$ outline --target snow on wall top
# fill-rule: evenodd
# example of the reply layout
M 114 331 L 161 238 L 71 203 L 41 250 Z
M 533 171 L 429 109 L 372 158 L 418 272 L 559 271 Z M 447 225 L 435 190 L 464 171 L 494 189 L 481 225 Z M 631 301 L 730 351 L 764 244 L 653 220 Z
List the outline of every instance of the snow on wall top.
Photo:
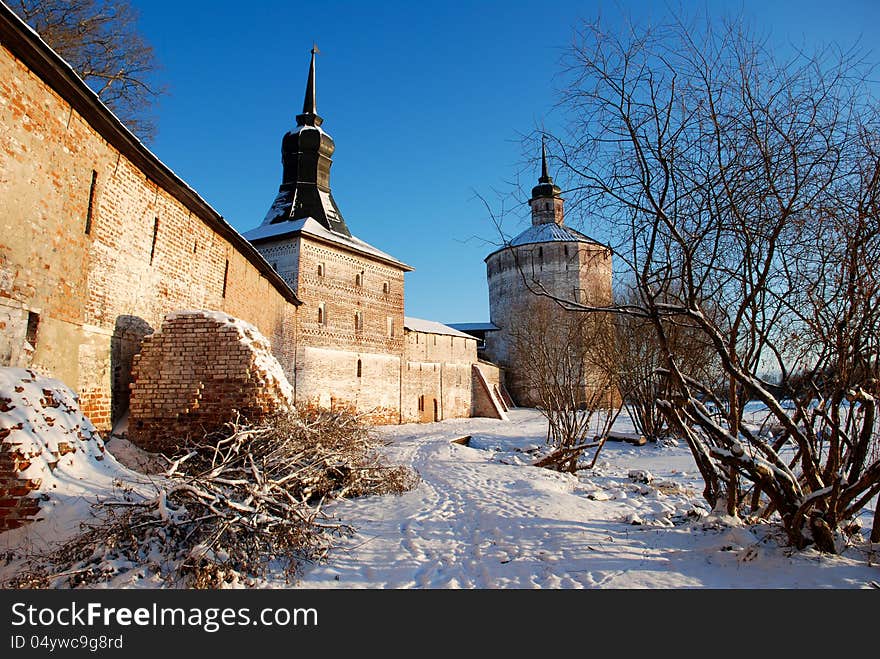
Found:
M 227 325 L 237 330 L 239 342 L 250 347 L 253 357 L 255 366 L 267 377 L 275 382 L 283 395 L 288 401 L 293 402 L 293 390 L 280 364 L 271 352 L 271 342 L 252 324 L 221 311 L 207 310 L 179 310 L 165 315 L 165 322 L 170 321 L 201 317 L 215 322 L 222 325 Z
M 475 337 L 457 330 L 449 326 L 433 321 L 410 317 L 404 317 L 404 327 L 410 330 L 425 333 L 454 336 L 474 340 L 476 340 Z

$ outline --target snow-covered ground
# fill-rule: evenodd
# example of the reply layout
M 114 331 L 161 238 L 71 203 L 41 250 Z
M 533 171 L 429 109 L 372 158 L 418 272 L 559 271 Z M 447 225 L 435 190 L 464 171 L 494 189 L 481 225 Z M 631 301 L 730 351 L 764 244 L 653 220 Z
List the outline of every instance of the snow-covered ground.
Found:
M 532 456 L 517 450 L 540 446 L 547 428 L 535 410 L 516 409 L 507 423 L 488 419 L 459 419 L 437 423 L 382 427 L 379 431 L 391 443 L 386 450 L 391 461 L 411 464 L 423 479 L 416 489 L 403 495 L 365 498 L 337 503 L 332 512 L 359 530 L 324 564 L 307 568 L 301 586 L 311 588 L 866 588 L 880 582 L 880 546 L 863 543 L 848 547 L 841 556 L 828 556 L 809 549 L 798 553 L 785 546 L 782 534 L 772 525 L 747 526 L 710 514 L 700 495 L 702 484 L 687 447 L 607 442 L 595 470 L 581 472 L 580 478 L 529 466 Z M 863 511 L 863 527 L 870 529 L 872 509 Z M 455 444 L 451 440 L 470 435 L 470 446 Z M 639 482 L 640 470 L 654 477 L 649 484 Z M 633 431 L 626 419 L 615 425 L 620 431 Z
M 536 458 L 525 451 L 542 446 L 547 426 L 535 410 L 512 409 L 509 422 L 478 418 L 377 428 L 387 442 L 388 461 L 411 465 L 422 478 L 417 488 L 402 495 L 377 496 L 334 503 L 328 511 L 357 530 L 323 564 L 307 566 L 299 586 L 309 588 L 857 588 L 880 587 L 880 546 L 862 542 L 850 546 L 839 556 L 822 555 L 813 550 L 796 552 L 786 547 L 778 529 L 771 525 L 747 526 L 710 514 L 700 495 L 702 484 L 687 448 L 674 445 L 607 443 L 594 470 L 581 472 L 577 477 L 530 466 Z M 14 573 L 22 556 L 66 541 L 92 513 L 91 503 L 136 494 L 152 497 L 161 485 L 156 463 L 124 439 L 112 438 L 105 445 L 79 411 L 72 393 L 63 384 L 20 369 L 0 369 L 0 393 L 8 410 L 0 415 L 0 427 L 32 462 L 24 476 L 40 480 L 39 496 L 44 500 L 38 521 L 0 535 L 0 581 Z M 134 565 L 107 585 L 122 588 L 157 588 L 163 582 Z M 281 573 L 261 584 L 266 587 L 290 588 Z M 862 514 L 863 527 L 870 528 L 874 501 Z M 619 419 L 614 430 L 633 432 L 630 422 Z M 469 435 L 467 446 L 452 441 Z

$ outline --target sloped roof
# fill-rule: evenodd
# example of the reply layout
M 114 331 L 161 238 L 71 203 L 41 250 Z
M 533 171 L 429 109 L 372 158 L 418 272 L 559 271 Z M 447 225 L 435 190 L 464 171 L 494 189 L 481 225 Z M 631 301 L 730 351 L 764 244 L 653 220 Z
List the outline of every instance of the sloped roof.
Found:
M 473 331 L 496 331 L 501 329 L 491 322 L 476 322 L 474 323 L 451 323 L 446 325 L 453 328 L 464 332 Z
M 349 237 L 329 230 L 310 216 L 309 218 L 279 222 L 272 224 L 263 224 L 244 233 L 244 237 L 254 244 L 297 234 L 308 235 L 384 261 L 396 266 L 406 271 L 412 271 L 413 267 L 378 249 L 353 235 Z
M 174 197 L 210 228 L 225 239 L 256 268 L 287 301 L 296 305 L 302 304 L 295 293 L 254 247 L 193 189 L 140 141 L 99 98 L 95 92 L 76 74 L 69 64 L 48 45 L 40 36 L 4 3 L 0 1 L 0 42 L 84 118 L 95 131 L 153 181 Z
M 601 245 L 598 241 L 572 228 L 551 222 L 535 225 L 529 227 L 503 246 L 489 254 L 486 259 L 498 252 L 508 248 L 531 244 L 535 244 L 555 242 L 580 242 Z
M 410 317 L 404 317 L 404 327 L 410 330 L 425 333 L 454 336 L 475 340 L 473 336 L 462 332 L 455 329 L 450 326 L 434 321 Z

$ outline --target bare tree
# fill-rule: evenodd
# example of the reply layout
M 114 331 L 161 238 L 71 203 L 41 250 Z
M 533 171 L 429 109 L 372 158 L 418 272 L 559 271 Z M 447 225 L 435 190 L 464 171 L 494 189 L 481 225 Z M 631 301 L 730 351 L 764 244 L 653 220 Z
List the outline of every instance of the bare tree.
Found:
M 670 426 L 686 440 L 705 482 L 704 495 L 710 504 L 729 513 L 779 518 L 792 544 L 836 552 L 841 531 L 880 490 L 876 404 L 880 379 L 880 294 L 874 273 L 880 258 L 880 158 L 877 107 L 866 84 L 867 66 L 856 54 L 830 48 L 781 59 L 739 22 L 690 24 L 677 20 L 656 28 L 629 27 L 624 33 L 607 33 L 599 23 L 584 26 L 572 48 L 563 103 L 571 118 L 571 139 L 560 140 L 561 160 L 573 183 L 567 195 L 614 228 L 615 259 L 633 277 L 638 297 L 611 310 L 640 318 L 652 325 L 662 363 L 656 371 L 669 385 L 658 402 Z M 676 344 L 669 327 L 685 326 L 712 348 L 725 386 L 688 370 L 683 347 Z M 761 401 L 768 419 L 762 426 L 751 424 L 744 407 L 749 400 Z M 778 376 L 778 389 L 761 377 L 770 371 Z M 873 540 L 880 540 L 880 525 L 875 514 Z
M 158 68 L 153 49 L 137 30 L 138 13 L 128 1 L 90 0 L 18 0 L 9 4 L 71 67 L 128 128 L 143 139 L 150 139 L 155 136 L 156 126 L 150 111 L 156 99 L 164 91 L 153 83 L 153 76 Z
M 665 436 L 676 434 L 675 429 L 669 428 L 659 402 L 669 397 L 671 384 L 662 371 L 665 357 L 660 351 L 654 326 L 648 319 L 634 314 L 618 314 L 614 321 L 616 337 L 619 390 L 625 407 L 637 432 L 650 440 L 657 440 Z M 667 339 L 674 347 L 683 371 L 705 382 L 717 381 L 718 365 L 712 348 L 694 328 L 681 323 L 675 324 L 666 322 L 665 329 Z M 626 287 L 615 302 L 623 306 L 636 306 L 639 302 L 634 288 Z
M 579 459 L 588 449 L 596 449 L 589 467 L 594 465 L 619 410 L 616 382 L 617 367 L 613 325 L 609 316 L 579 314 L 567 311 L 546 298 L 536 298 L 514 316 L 522 319 L 511 331 L 512 360 L 516 362 L 524 380 L 518 383 L 522 397 L 537 408 L 548 421 L 547 441 L 553 451 L 536 465 L 574 473 L 579 467 Z

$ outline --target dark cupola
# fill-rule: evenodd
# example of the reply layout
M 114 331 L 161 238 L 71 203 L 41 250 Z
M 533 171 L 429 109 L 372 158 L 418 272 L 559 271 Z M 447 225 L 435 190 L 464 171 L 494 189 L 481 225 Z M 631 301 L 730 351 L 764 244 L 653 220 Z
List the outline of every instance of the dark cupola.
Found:
M 532 225 L 554 223 L 561 226 L 564 221 L 564 200 L 560 197 L 561 189 L 553 183 L 553 179 L 548 174 L 545 142 L 542 136 L 542 170 L 538 185 L 532 189 L 532 198 L 528 201 L 532 211 Z
M 320 128 L 323 120 L 316 112 L 315 55 L 319 52 L 315 45 L 311 51 L 310 65 L 302 113 L 296 116 L 297 127 L 283 136 L 281 149 L 283 170 L 282 180 L 277 197 L 262 224 L 266 225 L 298 220 L 311 217 L 329 230 L 347 237 L 352 236 L 331 194 L 329 180 L 335 144 L 332 138 Z

